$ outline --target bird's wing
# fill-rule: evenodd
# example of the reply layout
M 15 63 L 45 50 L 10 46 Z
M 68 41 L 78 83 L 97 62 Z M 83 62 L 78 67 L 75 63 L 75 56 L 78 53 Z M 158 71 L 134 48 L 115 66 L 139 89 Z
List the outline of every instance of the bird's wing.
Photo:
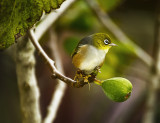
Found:
M 73 59 L 73 56 L 79 52 L 80 48 L 86 45 L 86 44 L 93 45 L 93 42 L 91 37 L 89 36 L 87 37 L 86 37 L 81 40 L 80 41 L 74 51 L 71 56 Z

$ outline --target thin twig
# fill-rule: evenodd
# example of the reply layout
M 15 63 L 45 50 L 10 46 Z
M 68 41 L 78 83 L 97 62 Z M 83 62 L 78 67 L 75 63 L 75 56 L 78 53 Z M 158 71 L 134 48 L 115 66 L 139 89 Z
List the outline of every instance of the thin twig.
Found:
M 65 12 L 76 0 L 68 0 L 66 1 L 61 5 L 60 9 L 58 9 L 55 11 L 51 13 L 45 17 L 44 18 L 42 22 L 37 26 L 35 30 L 35 35 L 32 29 L 28 32 L 30 37 L 33 44 L 36 48 L 42 55 L 47 62 L 49 66 L 52 70 L 53 76 L 52 74 L 52 78 L 58 78 L 63 81 L 67 83 L 68 85 L 72 85 L 74 87 L 81 87 L 87 83 L 80 83 L 82 84 L 78 83 L 81 85 L 75 84 L 77 82 L 67 77 L 62 75 L 56 68 L 54 64 L 54 61 L 50 59 L 41 47 L 38 42 L 38 41 L 50 26 Z
M 54 61 L 48 57 L 48 56 L 42 48 L 38 42 L 38 40 L 37 40 L 35 35 L 32 29 L 31 28 L 28 32 L 29 37 L 31 41 L 35 47 L 46 61 L 49 66 L 50 70 L 51 68 L 52 73 L 52 77 L 53 79 L 57 78 L 61 80 L 67 84 L 73 87 L 78 87 L 76 88 L 82 87 L 86 84 L 89 84 L 83 81 L 79 82 L 77 82 L 72 79 L 65 76 L 57 70 L 54 64 Z
M 52 97 L 51 102 L 48 107 L 47 110 L 47 114 L 44 120 L 44 123 L 51 123 L 55 120 L 58 108 L 60 104 L 64 94 L 67 86 L 63 82 L 58 79 L 57 78 L 58 84 L 56 86 L 54 93 Z M 57 45 L 57 36 L 55 32 L 50 28 L 50 36 L 49 47 L 51 51 L 52 49 L 52 55 L 55 60 L 57 69 L 62 73 L 64 74 L 64 71 L 62 66 L 62 62 L 61 60 L 59 51 Z
M 153 65 L 152 64 L 152 58 L 141 48 L 137 45 L 125 35 L 125 34 L 113 21 L 109 16 L 109 15 L 102 10 L 99 6 L 96 1 L 88 0 L 86 0 L 86 2 L 96 16 L 99 20 L 104 26 L 106 28 L 112 32 L 118 40 L 122 43 L 127 46 L 133 46 L 131 47 L 135 48 L 130 51 L 134 51 L 135 54 L 145 63 L 149 66 Z

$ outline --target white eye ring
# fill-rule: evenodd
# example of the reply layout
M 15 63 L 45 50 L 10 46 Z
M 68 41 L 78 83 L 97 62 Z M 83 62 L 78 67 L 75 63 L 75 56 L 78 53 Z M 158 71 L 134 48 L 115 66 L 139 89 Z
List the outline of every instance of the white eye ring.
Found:
M 105 45 L 108 45 L 109 43 L 108 39 L 105 39 L 104 42 Z

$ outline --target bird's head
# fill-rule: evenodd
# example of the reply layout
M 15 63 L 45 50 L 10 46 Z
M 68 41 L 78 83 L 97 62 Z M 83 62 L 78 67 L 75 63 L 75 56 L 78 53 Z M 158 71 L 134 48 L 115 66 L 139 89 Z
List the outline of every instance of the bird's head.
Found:
M 91 37 L 93 41 L 93 45 L 99 49 L 104 50 L 105 52 L 109 52 L 107 51 L 113 46 L 118 46 L 116 44 L 112 43 L 110 38 L 107 34 L 103 33 L 96 33 L 92 35 L 91 36 Z

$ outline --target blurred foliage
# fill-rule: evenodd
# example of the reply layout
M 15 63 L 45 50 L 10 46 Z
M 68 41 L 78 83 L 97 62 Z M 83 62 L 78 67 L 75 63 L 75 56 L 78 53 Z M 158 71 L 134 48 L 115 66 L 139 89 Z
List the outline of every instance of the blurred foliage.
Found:
M 119 3 L 121 3 L 125 0 L 98 0 L 99 3 L 104 10 L 108 12 L 114 9 L 119 5 L 121 4 Z
M 80 13 L 77 17 L 76 16 L 73 22 L 71 22 L 70 26 L 69 24 L 70 28 L 81 31 L 87 31 L 91 30 L 94 24 L 92 20 L 93 20 L 91 15 L 83 12 L 84 13 Z
M 61 17 L 56 25 L 57 25 L 57 30 L 64 30 L 68 29 L 80 32 L 89 32 L 95 29 L 98 25 L 98 24 L 95 17 L 93 15 L 91 11 L 88 7 L 86 3 L 84 1 L 80 0 L 78 1 L 66 12 L 67 13 L 62 16 L 64 17 Z
M 79 39 L 76 37 L 68 37 L 64 42 L 64 49 L 71 57 L 71 55 L 73 52 L 78 43 Z

